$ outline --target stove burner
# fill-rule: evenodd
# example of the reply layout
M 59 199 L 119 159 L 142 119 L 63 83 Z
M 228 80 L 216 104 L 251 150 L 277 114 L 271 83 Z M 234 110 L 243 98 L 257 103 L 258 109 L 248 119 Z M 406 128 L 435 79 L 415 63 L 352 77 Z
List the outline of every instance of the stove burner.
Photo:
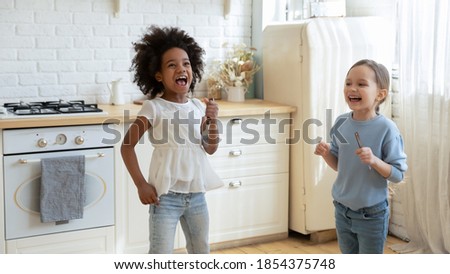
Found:
M 18 115 L 39 115 L 60 114 L 81 113 L 98 112 L 102 112 L 103 110 L 98 108 L 96 104 L 86 104 L 84 100 L 80 100 L 68 101 L 61 100 L 57 101 L 53 101 L 35 102 L 25 103 L 21 101 L 18 103 L 5 103 L 4 106 L 9 112 Z

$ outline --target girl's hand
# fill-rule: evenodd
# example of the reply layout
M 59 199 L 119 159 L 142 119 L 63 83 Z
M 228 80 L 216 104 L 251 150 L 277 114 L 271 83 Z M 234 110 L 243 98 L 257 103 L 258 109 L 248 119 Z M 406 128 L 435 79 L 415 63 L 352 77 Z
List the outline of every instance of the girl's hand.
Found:
M 219 140 L 220 142 L 219 136 L 218 123 L 217 119 L 218 115 L 218 104 L 212 99 L 203 98 L 203 102 L 206 104 L 205 115 L 203 118 L 201 132 L 203 139 L 202 145 L 206 152 L 211 155 L 217 151 Z
M 205 116 L 210 119 L 213 120 L 217 119 L 218 115 L 218 105 L 214 100 L 210 100 L 206 98 L 203 98 L 202 100 L 206 105 Z
M 376 162 L 377 158 L 372 152 L 371 148 L 369 147 L 360 147 L 362 148 L 358 148 L 355 153 L 360 158 L 361 162 L 370 166 Z
M 150 204 L 160 205 L 159 204 L 159 197 L 158 199 L 156 188 L 152 185 L 151 185 L 146 182 L 145 181 L 138 189 L 138 193 L 141 203 L 145 205 Z
M 331 150 L 331 145 L 323 141 L 322 141 L 318 144 L 317 144 L 315 149 L 314 154 L 321 156 L 322 156 L 325 161 L 333 170 L 337 171 L 337 167 L 338 161 L 336 157 L 330 152 Z
M 318 145 L 317 143 L 314 153 L 315 154 L 324 157 L 328 155 L 329 155 L 330 151 L 330 146 L 329 144 L 324 142 L 325 141 L 321 141 Z

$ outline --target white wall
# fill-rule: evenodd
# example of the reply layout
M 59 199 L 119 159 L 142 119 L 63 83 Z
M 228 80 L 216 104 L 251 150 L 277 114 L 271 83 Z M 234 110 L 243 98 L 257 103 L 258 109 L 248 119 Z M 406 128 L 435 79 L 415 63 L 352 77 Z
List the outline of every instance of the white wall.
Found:
M 107 92 L 107 83 L 118 78 L 123 78 L 127 102 L 143 96 L 132 83 L 129 69 L 132 57 L 131 42 L 137 40 L 147 26 L 153 24 L 178 26 L 184 29 L 195 38 L 206 51 L 206 62 L 223 55 L 224 51 L 221 47 L 224 42 L 236 43 L 241 42 L 251 44 L 251 10 L 252 0 L 38 0 L 0 0 L 0 103 L 37 100 L 80 99 L 93 103 L 97 95 Z M 197 85 L 196 96 L 206 95 L 206 86 L 204 81 Z M 224 18 L 224 1 L 231 1 L 231 13 L 228 19 Z M 116 3 L 120 3 L 120 12 L 118 17 L 113 17 Z

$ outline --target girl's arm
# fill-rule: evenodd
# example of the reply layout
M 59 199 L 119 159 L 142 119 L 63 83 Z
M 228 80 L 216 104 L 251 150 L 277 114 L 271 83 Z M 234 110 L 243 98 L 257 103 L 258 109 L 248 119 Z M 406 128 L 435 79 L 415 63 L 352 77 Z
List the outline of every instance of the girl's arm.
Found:
M 140 169 L 137 157 L 135 150 L 136 145 L 144 134 L 150 127 L 150 124 L 146 117 L 138 116 L 136 120 L 132 123 L 125 136 L 123 142 L 121 146 L 121 152 L 122 158 L 127 169 L 132 178 L 132 179 L 138 190 L 138 192 L 141 203 L 146 204 L 159 204 L 158 196 L 154 187 L 147 182 Z
M 219 136 L 218 122 L 217 118 L 218 114 L 218 106 L 216 102 L 208 100 L 209 99 L 204 98 L 203 101 L 206 105 L 205 116 L 203 120 L 201 128 L 203 137 L 202 144 L 206 152 L 211 155 L 217 151 L 219 142 L 220 141 Z
M 376 170 L 379 174 L 390 181 L 395 183 L 400 182 L 404 179 L 404 174 L 408 168 L 407 166 L 406 159 L 407 157 L 404 151 L 402 135 L 398 135 L 392 139 L 384 145 L 383 160 L 374 155 L 372 151 L 369 147 L 363 147 L 355 151 L 360 158 L 362 162 L 368 164 L 372 168 Z

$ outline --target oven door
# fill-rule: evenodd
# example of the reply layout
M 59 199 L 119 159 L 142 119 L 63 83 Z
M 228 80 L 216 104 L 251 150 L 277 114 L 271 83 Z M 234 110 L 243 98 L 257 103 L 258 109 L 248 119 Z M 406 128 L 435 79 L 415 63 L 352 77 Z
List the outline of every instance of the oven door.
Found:
M 114 225 L 114 169 L 113 148 L 98 148 L 81 150 L 4 156 L 4 188 L 6 240 L 69 231 L 101 227 Z M 85 183 L 86 199 L 82 219 L 71 220 L 66 224 L 42 223 L 40 219 L 39 207 L 40 203 L 40 186 L 41 172 L 40 159 L 45 158 L 68 156 L 85 155 Z

